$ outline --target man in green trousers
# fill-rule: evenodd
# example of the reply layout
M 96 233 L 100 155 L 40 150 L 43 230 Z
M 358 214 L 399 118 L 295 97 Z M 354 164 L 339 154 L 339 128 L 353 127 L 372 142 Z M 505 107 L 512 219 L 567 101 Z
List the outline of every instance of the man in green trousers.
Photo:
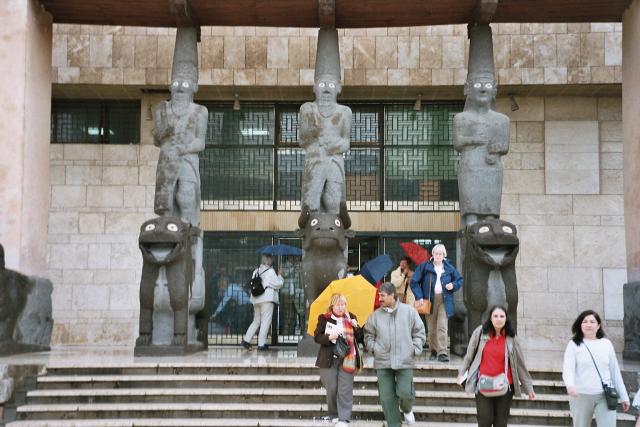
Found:
M 379 397 L 388 427 L 400 427 L 402 423 L 402 413 L 405 423 L 410 425 L 415 423 L 415 417 L 412 410 L 415 397 L 415 391 L 413 383 L 413 370 L 415 358 L 421 354 L 426 337 L 424 325 L 417 312 L 414 308 L 397 300 L 395 286 L 389 282 L 385 282 L 380 286 L 379 293 L 381 305 L 367 320 L 365 327 L 365 341 L 367 349 L 374 355 L 374 367 L 377 373 Z

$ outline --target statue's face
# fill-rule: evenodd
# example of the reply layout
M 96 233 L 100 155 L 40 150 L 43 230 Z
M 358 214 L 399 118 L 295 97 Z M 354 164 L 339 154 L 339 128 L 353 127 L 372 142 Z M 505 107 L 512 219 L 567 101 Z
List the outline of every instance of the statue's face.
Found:
M 465 84 L 465 93 L 469 99 L 478 103 L 490 103 L 496 96 L 497 92 L 497 88 L 495 82 L 491 79 L 475 79 L 470 81 Z
M 328 76 L 322 76 L 315 82 L 314 87 L 314 91 L 317 100 L 330 101 L 337 102 L 337 96 L 341 91 L 341 86 L 339 82 L 335 77 L 326 75 Z
M 196 92 L 197 88 L 196 84 L 186 79 L 180 78 L 174 78 L 170 85 L 170 89 L 172 100 L 187 100 L 191 101 L 195 92 Z

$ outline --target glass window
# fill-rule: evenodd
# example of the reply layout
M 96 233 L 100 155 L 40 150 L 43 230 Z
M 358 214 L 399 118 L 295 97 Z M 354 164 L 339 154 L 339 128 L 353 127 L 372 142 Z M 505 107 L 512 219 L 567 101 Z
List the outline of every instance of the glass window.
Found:
M 344 154 L 348 209 L 358 211 L 394 210 L 417 211 L 458 210 L 457 170 L 458 156 L 453 149 L 451 140 L 453 115 L 462 110 L 462 103 L 424 103 L 422 111 L 414 111 L 411 104 L 350 104 L 353 113 L 351 128 L 351 150 Z M 201 158 L 203 209 L 222 209 L 299 210 L 305 153 L 298 145 L 299 131 L 299 105 L 283 104 L 243 104 L 241 111 L 233 111 L 230 104 L 208 104 L 209 116 L 207 148 Z
M 84 143 L 107 144 L 138 144 L 140 140 L 140 103 L 136 101 L 83 101 L 53 100 L 52 104 L 51 125 L 51 143 Z

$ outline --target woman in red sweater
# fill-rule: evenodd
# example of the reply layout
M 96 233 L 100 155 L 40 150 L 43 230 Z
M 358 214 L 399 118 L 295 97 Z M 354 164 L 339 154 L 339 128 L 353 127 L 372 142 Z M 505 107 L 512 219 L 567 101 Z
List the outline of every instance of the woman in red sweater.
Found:
M 489 313 L 489 319 L 475 330 L 472 334 L 463 364 L 459 371 L 458 382 L 462 383 L 465 373 L 467 374 L 465 390 L 475 394 L 478 427 L 507 427 L 511 403 L 514 395 L 519 396 L 524 392 L 532 401 L 536 396 L 532 386 L 532 379 L 526 367 L 521 349 L 505 309 L 499 306 L 494 306 Z M 504 378 L 506 373 L 505 387 L 500 387 L 500 377 Z M 487 384 L 492 384 L 493 388 L 487 388 Z

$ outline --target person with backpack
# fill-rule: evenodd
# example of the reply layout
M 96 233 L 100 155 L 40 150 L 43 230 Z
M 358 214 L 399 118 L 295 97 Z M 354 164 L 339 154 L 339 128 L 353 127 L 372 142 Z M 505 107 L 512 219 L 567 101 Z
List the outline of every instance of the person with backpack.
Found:
M 253 305 L 254 311 L 253 322 L 249 325 L 241 344 L 246 349 L 252 349 L 250 342 L 258 330 L 258 350 L 263 351 L 267 350 L 266 339 L 270 329 L 275 305 L 279 303 L 278 290 L 283 287 L 284 281 L 281 268 L 277 274 L 272 266 L 274 258 L 270 255 L 262 255 L 261 265 L 253 271 L 251 282 L 251 294 L 250 301 Z M 259 293 L 260 284 L 263 288 L 263 292 Z

